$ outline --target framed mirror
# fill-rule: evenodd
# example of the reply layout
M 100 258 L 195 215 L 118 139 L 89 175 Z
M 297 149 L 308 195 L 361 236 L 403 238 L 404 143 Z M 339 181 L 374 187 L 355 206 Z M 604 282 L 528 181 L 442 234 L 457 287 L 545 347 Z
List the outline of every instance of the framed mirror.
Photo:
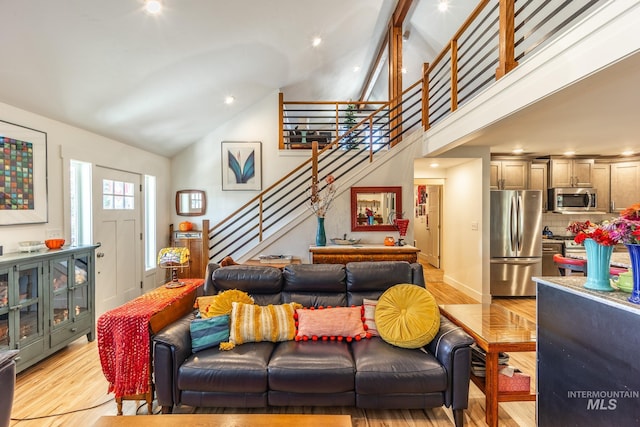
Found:
M 206 196 L 204 191 L 200 190 L 181 190 L 176 192 L 176 214 L 182 216 L 195 216 L 204 215 L 206 211 Z
M 397 212 L 402 212 L 402 187 L 351 187 L 351 231 L 396 231 L 395 226 L 391 222 L 390 216 Z

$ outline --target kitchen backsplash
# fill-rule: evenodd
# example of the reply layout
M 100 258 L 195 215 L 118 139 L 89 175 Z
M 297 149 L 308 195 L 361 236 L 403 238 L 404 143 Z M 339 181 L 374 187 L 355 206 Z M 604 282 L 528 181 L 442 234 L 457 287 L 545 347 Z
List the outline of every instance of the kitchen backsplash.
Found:
M 547 213 L 543 213 L 542 218 L 542 226 L 548 226 L 554 235 L 562 236 L 571 234 L 566 228 L 570 222 L 577 221 L 584 221 L 588 220 L 592 222 L 601 222 L 601 221 L 616 217 L 617 215 L 612 213 L 602 214 L 569 214 Z

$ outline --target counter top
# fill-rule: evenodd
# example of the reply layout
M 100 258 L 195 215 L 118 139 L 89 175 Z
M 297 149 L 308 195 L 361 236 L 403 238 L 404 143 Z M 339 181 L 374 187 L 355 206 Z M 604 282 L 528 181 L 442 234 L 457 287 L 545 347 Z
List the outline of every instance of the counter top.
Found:
M 561 276 L 557 277 L 545 276 L 543 277 L 532 277 L 532 281 L 565 290 L 584 297 L 611 305 L 639 314 L 640 312 L 640 305 L 629 302 L 628 299 L 631 294 L 623 291 L 615 290 L 611 292 L 589 290 L 583 287 L 586 280 L 586 276 Z

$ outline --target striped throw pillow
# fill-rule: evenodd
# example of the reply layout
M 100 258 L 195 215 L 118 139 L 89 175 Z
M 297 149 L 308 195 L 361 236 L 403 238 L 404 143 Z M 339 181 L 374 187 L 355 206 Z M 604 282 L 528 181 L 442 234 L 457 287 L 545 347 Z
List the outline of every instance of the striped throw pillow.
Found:
M 295 337 L 296 330 L 295 326 L 294 317 L 295 309 L 302 306 L 296 303 L 262 306 L 233 302 L 231 316 L 230 342 L 237 345 L 249 342 L 257 342 L 266 341 L 275 342 L 291 340 Z
M 206 318 L 197 318 L 192 321 L 190 325 L 190 329 L 192 344 L 192 351 L 193 353 L 212 347 L 216 346 L 220 343 L 229 339 L 229 329 L 230 319 L 229 315 L 221 315 L 216 317 Z

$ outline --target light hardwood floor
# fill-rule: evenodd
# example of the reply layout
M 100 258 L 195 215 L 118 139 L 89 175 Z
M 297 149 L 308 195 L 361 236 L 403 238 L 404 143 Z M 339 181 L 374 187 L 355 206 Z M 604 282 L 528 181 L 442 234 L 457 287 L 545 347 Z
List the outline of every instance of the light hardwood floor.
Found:
M 18 422 L 13 420 L 11 426 L 28 427 L 53 426 L 91 426 L 101 415 L 116 415 L 116 407 L 112 394 L 107 394 L 107 383 L 101 371 L 96 341 L 89 343 L 84 339 L 80 339 L 54 355 L 19 374 L 17 379 L 12 418 L 25 418 L 76 411 L 70 414 Z M 177 408 L 176 413 L 207 412 L 226 413 L 313 413 L 346 414 L 351 415 L 354 427 L 453 426 L 451 411 L 447 408 L 424 410 L 367 410 L 334 407 L 328 408 L 316 407 L 261 409 L 244 410 L 240 409 L 217 409 L 195 410 L 189 407 Z M 476 303 L 476 301 L 442 281 L 443 272 L 425 264 L 425 277 L 428 289 L 433 293 L 438 303 Z M 535 402 L 530 402 L 500 403 L 499 422 L 501 426 L 518 427 L 535 426 Z M 465 413 L 465 426 L 487 426 L 484 420 L 485 396 L 471 383 L 469 408 Z M 504 298 L 494 301 L 535 322 L 535 300 L 531 298 Z M 511 364 L 519 367 L 532 376 L 532 383 L 535 384 L 535 353 L 512 353 Z M 146 405 L 136 411 L 143 402 L 124 401 L 124 415 L 147 414 Z M 97 405 L 94 409 L 77 411 Z M 154 405 L 154 413 L 159 410 Z

